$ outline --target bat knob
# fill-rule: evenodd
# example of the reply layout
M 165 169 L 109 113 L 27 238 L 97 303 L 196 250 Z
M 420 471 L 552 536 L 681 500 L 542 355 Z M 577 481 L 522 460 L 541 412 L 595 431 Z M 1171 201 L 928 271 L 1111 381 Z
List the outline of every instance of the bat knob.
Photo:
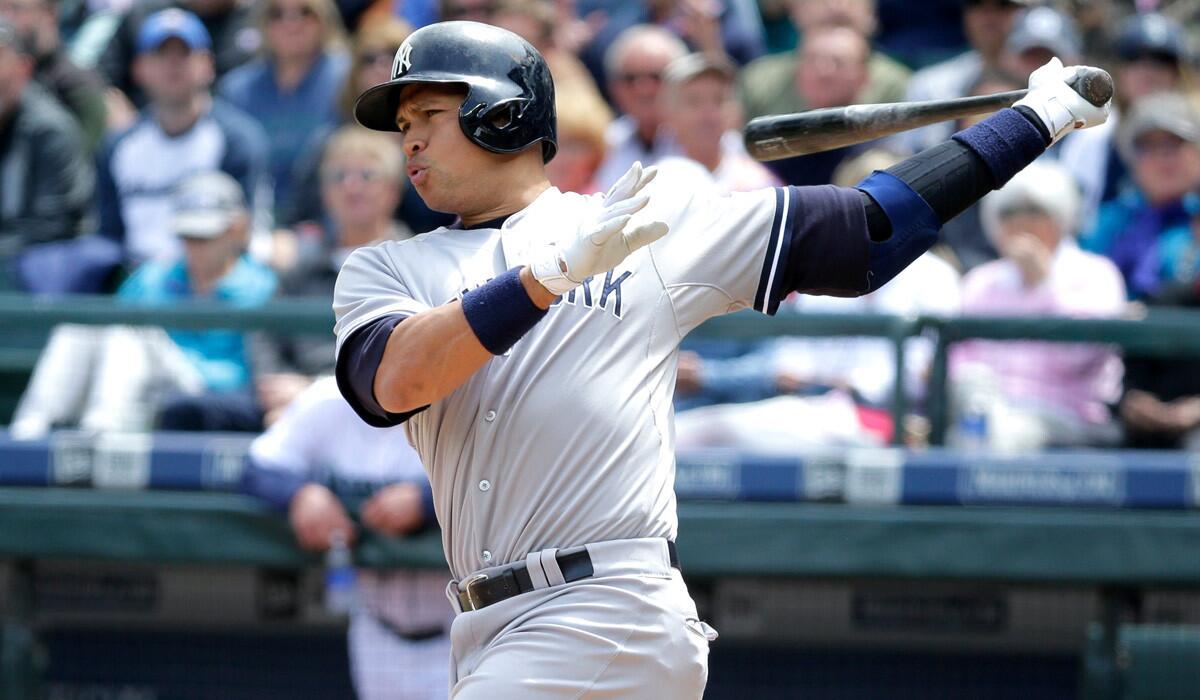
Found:
M 1072 88 L 1094 106 L 1101 107 L 1111 99 L 1114 93 L 1113 79 L 1109 73 L 1103 69 L 1091 67 L 1078 67 L 1074 76 L 1066 81 Z

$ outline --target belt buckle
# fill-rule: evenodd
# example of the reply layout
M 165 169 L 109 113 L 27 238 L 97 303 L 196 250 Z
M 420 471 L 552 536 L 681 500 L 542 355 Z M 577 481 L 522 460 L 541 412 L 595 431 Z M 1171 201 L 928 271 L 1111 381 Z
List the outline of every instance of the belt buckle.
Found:
M 474 592 L 474 586 L 489 579 L 489 575 L 480 573 L 472 576 L 467 580 L 463 591 L 463 595 L 460 595 L 460 601 L 464 601 L 470 608 L 470 610 L 474 611 L 484 607 L 483 603 Z

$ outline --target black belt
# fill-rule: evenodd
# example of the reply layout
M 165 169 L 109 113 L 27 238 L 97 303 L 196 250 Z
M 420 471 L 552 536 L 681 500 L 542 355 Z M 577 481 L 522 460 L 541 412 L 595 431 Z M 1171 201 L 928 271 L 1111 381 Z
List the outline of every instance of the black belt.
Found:
M 519 562 L 494 575 L 478 574 L 469 579 L 464 588 L 457 591 L 461 609 L 465 612 L 478 610 L 517 595 L 535 590 L 531 577 L 524 562 Z M 554 555 L 564 580 L 567 583 L 590 577 L 595 573 L 588 549 L 584 548 L 560 551 Z M 675 542 L 667 540 L 670 566 L 681 571 Z

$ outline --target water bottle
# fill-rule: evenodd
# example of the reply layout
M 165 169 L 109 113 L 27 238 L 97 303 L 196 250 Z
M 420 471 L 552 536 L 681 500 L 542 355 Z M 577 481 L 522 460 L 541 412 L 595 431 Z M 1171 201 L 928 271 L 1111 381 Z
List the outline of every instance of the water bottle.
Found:
M 966 450 L 981 451 L 988 448 L 988 412 L 984 401 L 976 399 L 967 402 L 960 415 L 958 425 L 958 436 L 961 447 Z
M 324 600 L 326 609 L 334 615 L 343 616 L 349 615 L 356 607 L 356 572 L 354 568 L 352 556 L 345 534 L 339 531 L 331 535 L 331 544 L 325 556 L 325 595 Z

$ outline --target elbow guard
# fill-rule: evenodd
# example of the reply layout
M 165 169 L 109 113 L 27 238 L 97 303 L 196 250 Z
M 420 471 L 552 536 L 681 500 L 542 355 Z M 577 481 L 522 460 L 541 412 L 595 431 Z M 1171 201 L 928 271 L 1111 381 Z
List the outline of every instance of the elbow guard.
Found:
M 873 226 L 868 259 L 868 291 L 874 291 L 880 288 L 933 246 L 937 241 L 942 221 L 926 201 L 904 181 L 887 172 L 877 171 L 856 186 L 881 210 L 890 223 L 891 235 L 877 237 Z

